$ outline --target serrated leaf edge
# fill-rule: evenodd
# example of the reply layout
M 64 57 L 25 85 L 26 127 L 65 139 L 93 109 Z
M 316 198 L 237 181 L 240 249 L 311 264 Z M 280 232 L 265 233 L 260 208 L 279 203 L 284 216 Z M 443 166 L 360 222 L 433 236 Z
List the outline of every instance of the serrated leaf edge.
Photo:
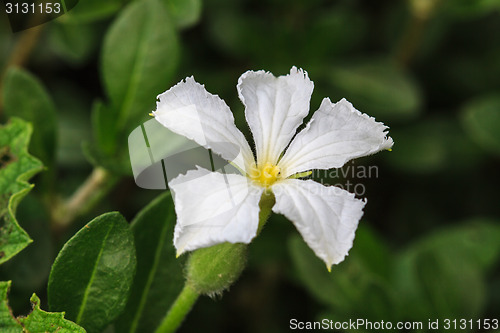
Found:
M 14 117 L 5 125 L 0 125 L 0 130 L 10 125 L 17 123 L 24 123 L 26 126 L 27 135 L 23 138 L 23 147 L 22 151 L 26 153 L 30 160 L 39 165 L 19 175 L 18 176 L 15 181 L 20 185 L 24 187 L 22 190 L 11 194 L 7 204 L 7 213 L 9 221 L 11 222 L 13 226 L 25 239 L 26 245 L 21 249 L 7 257 L 0 257 L 0 264 L 1 264 L 9 260 L 27 246 L 33 241 L 29 236 L 25 230 L 21 228 L 15 216 L 16 210 L 20 202 L 31 190 L 34 186 L 34 184 L 29 184 L 27 181 L 37 173 L 43 170 L 43 166 L 40 160 L 29 154 L 28 150 L 29 142 L 30 141 L 33 129 L 31 123 L 26 122 L 19 118 Z
M 8 309 L 10 315 L 19 325 L 20 332 L 24 332 L 29 333 L 26 329 L 22 322 L 24 320 L 28 320 L 29 316 L 35 312 L 35 311 L 39 311 L 46 314 L 50 314 L 61 320 L 64 320 L 76 325 L 75 323 L 65 318 L 65 312 L 51 312 L 45 311 L 40 308 L 40 299 L 34 292 L 31 297 L 30 300 L 32 307 L 32 311 L 28 315 L 15 317 L 13 314 L 12 310 L 9 305 L 8 301 L 8 297 L 12 281 L 8 280 L 10 281 L 6 281 L 7 287 L 5 298 L 6 305 Z M 83 332 L 87 332 L 84 328 L 80 326 Z

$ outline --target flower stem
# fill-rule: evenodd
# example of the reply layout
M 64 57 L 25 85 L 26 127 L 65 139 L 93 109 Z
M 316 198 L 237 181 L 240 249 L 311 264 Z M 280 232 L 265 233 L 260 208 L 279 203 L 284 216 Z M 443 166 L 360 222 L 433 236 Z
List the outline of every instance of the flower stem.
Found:
M 419 46 L 423 39 L 426 26 L 432 17 L 441 0 L 410 0 L 409 2 L 412 15 L 397 47 L 395 54 L 396 61 L 403 67 L 408 67 L 415 56 Z
M 179 328 L 183 321 L 186 316 L 190 311 L 199 297 L 199 295 L 190 285 L 186 283 L 183 289 L 173 304 L 165 317 L 162 321 L 160 325 L 154 333 L 166 333 L 175 332 Z
M 259 213 L 259 224 L 257 232 L 257 235 L 259 235 L 261 231 L 268 219 L 271 214 L 272 210 L 273 205 L 274 206 L 275 202 L 275 198 L 274 194 L 270 191 L 265 191 L 262 195 L 262 196 L 259 203 L 260 212 Z
M 238 279 L 245 266 L 246 244 L 240 243 L 221 243 L 208 248 L 199 249 L 192 253 L 187 265 L 187 280 L 183 289 L 165 316 L 155 333 L 162 333 L 175 332 L 180 326 L 187 315 L 190 311 L 201 294 L 211 295 L 220 294 L 227 289 Z M 275 198 L 273 193 L 269 191 L 265 191 L 262 196 L 259 203 L 260 210 L 259 215 L 259 224 L 257 235 L 259 234 L 270 215 L 275 202 Z
M 3 78 L 5 74 L 10 67 L 23 67 L 28 60 L 31 53 L 35 47 L 38 41 L 40 35 L 43 29 L 43 25 L 37 25 L 22 32 L 17 39 L 12 51 L 8 59 L 4 68 L 0 74 L 0 116 L 2 115 L 3 105 Z M 40 15 L 35 15 L 30 17 L 30 26 L 32 22 L 35 25 L 44 18 Z
M 96 167 L 86 180 L 77 190 L 73 195 L 66 200 L 58 202 L 52 207 L 52 223 L 53 229 L 59 232 L 66 229 L 76 218 L 88 212 L 112 187 L 116 182 L 118 178 L 109 173 L 108 171 L 100 167 Z
M 417 17 L 419 16 L 413 16 L 408 24 L 408 25 L 400 42 L 396 51 L 396 60 L 400 65 L 407 68 L 412 61 L 416 51 L 418 50 L 418 46 L 421 41 L 425 26 L 427 22 L 427 18 Z

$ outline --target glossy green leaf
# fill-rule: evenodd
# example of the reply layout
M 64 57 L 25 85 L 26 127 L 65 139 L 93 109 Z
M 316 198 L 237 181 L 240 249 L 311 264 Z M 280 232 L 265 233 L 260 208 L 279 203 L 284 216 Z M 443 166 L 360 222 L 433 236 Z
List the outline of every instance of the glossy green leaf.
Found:
M 4 126 L 0 126 L 0 264 L 8 260 L 24 248 L 32 241 L 25 231 L 21 228 L 16 220 L 15 215 L 17 207 L 21 199 L 30 191 L 33 186 L 26 181 L 43 168 L 41 162 L 29 154 L 27 150 L 32 130 L 31 125 L 18 118 L 11 118 L 10 123 Z
M 162 0 L 165 4 L 168 13 L 173 20 L 174 23 L 177 28 L 187 28 L 197 23 L 199 19 L 201 14 L 202 4 L 202 0 Z
M 149 113 L 155 108 L 156 96 L 170 87 L 178 60 L 178 45 L 176 33 L 162 3 L 157 0 L 149 0 L 132 2 L 122 11 L 106 34 L 103 47 L 102 58 L 102 74 L 105 88 L 111 101 L 108 118 L 112 118 L 117 130 L 110 128 L 108 129 L 124 135 L 129 135 L 127 131 L 140 125 L 141 120 L 147 119 Z M 112 152 L 118 143 L 115 139 L 112 146 L 107 148 L 106 154 Z
M 484 279 L 484 273 L 497 263 L 500 256 L 500 224 L 490 221 L 476 221 L 472 223 L 453 228 L 444 229 L 424 238 L 410 246 L 399 258 L 396 265 L 395 286 L 398 290 L 407 316 L 413 319 L 437 318 L 462 317 L 474 317 L 480 315 L 486 299 Z
M 25 317 L 22 316 L 14 318 L 8 304 L 7 297 L 11 282 L 7 281 L 8 282 L 0 282 L 0 331 L 4 333 L 36 333 L 41 332 L 50 333 L 54 332 L 61 333 L 85 333 L 86 331 L 78 325 L 64 318 L 64 313 L 53 313 L 44 311 L 40 309 L 40 300 L 34 293 L 30 299 L 34 310 L 27 316 Z
M 16 116 L 32 123 L 34 128 L 32 139 L 30 143 L 30 152 L 37 157 L 41 159 L 44 164 L 50 168 L 54 162 L 56 145 L 57 127 L 56 113 L 54 104 L 41 82 L 35 77 L 24 69 L 16 68 L 11 68 L 7 73 L 5 79 L 5 88 L 3 96 L 6 114 L 10 116 Z
M 483 148 L 496 154 L 500 154 L 500 95 L 495 95 L 491 96 L 482 97 L 472 101 L 463 108 L 462 115 L 462 122 L 464 127 L 472 139 Z
M 153 332 L 182 289 L 184 284 L 183 264 L 186 256 L 176 259 L 176 250 L 173 245 L 173 234 L 176 217 L 170 192 L 166 192 L 157 198 L 139 213 L 132 223 L 132 227 L 137 251 L 137 272 L 127 306 L 115 325 L 118 332 Z
M 124 309 L 130 290 L 136 267 L 136 260 L 133 236 L 125 219 L 117 212 L 103 214 L 86 225 L 66 243 L 55 260 L 49 277 L 48 292 L 49 308 L 53 311 L 65 311 L 68 318 L 82 326 L 89 332 L 99 332 L 115 319 Z
M 415 118 L 420 113 L 420 94 L 418 88 L 408 73 L 407 73 L 390 62 L 370 60 L 372 61 L 338 66 L 331 70 L 328 75 L 331 83 L 337 92 L 334 96 L 330 96 L 332 100 L 337 100 L 344 97 L 352 103 L 357 109 L 374 117 L 379 121 L 390 120 L 406 120 Z

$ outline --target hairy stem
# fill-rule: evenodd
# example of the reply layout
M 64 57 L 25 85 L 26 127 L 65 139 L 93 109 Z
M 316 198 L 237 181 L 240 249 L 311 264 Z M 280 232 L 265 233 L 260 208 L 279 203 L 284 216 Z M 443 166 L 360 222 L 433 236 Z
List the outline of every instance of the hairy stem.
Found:
M 199 295 L 189 284 L 186 284 L 181 292 L 173 304 L 165 317 L 162 321 L 160 325 L 154 333 L 166 333 L 175 332 L 179 328 L 182 323 L 184 319 L 190 311 L 198 299 Z

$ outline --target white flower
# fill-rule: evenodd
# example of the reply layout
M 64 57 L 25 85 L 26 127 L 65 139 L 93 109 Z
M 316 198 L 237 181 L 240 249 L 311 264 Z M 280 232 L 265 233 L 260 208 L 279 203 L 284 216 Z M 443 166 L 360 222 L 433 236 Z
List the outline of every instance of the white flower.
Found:
M 283 215 L 292 221 L 307 243 L 326 264 L 328 268 L 344 259 L 352 245 L 356 228 L 363 213 L 365 202 L 355 198 L 353 194 L 337 187 L 323 185 L 314 181 L 297 179 L 297 174 L 314 169 L 340 168 L 349 160 L 391 148 L 394 142 L 387 135 L 387 126 L 356 110 L 345 98 L 334 104 L 326 97 L 305 128 L 296 135 L 296 130 L 308 113 L 313 84 L 306 72 L 293 67 L 289 75 L 277 77 L 266 71 L 248 71 L 239 78 L 237 88 L 239 96 L 245 107 L 245 115 L 254 139 L 256 150 L 256 159 L 245 137 L 235 125 L 233 116 L 229 108 L 222 99 L 209 93 L 191 77 L 158 96 L 157 109 L 153 114 L 160 123 L 172 131 L 188 138 L 220 155 L 241 170 L 241 174 L 229 174 L 210 171 L 199 167 L 173 179 L 169 185 L 173 193 L 177 219 L 174 238 L 174 244 L 179 254 L 224 242 L 238 242 L 249 243 L 256 235 L 259 222 L 259 202 L 264 191 L 272 191 L 277 199 L 272 211 Z

